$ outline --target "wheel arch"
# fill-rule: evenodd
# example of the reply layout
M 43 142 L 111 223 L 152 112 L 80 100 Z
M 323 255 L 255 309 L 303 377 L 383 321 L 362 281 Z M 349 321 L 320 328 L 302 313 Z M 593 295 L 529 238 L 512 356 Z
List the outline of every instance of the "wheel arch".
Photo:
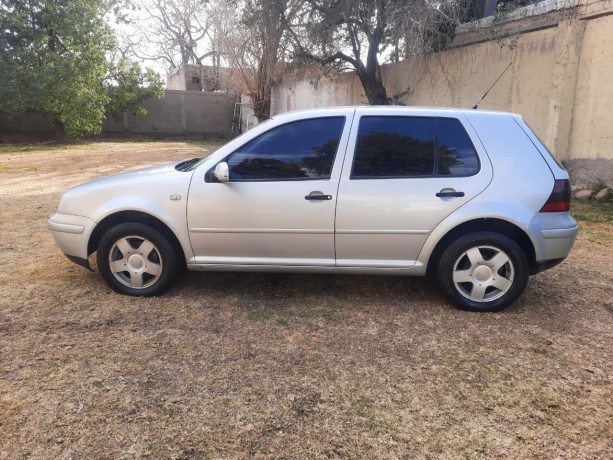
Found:
M 505 220 L 496 218 L 479 218 L 464 222 L 449 230 L 439 241 L 434 248 L 429 257 L 426 271 L 428 275 L 432 275 L 436 273 L 439 261 L 446 248 L 455 240 L 460 237 L 473 232 L 491 231 L 502 234 L 516 241 L 526 255 L 531 272 L 536 264 L 536 255 L 535 248 L 528 234 L 518 226 Z
M 172 230 L 162 221 L 156 217 L 141 211 L 126 210 L 114 213 L 107 216 L 97 224 L 89 238 L 87 252 L 88 256 L 92 254 L 96 251 L 101 238 L 109 229 L 119 224 L 131 222 L 144 224 L 150 226 L 162 234 L 169 242 L 177 254 L 177 261 L 180 267 L 186 266 L 186 260 L 184 251 L 178 239 Z

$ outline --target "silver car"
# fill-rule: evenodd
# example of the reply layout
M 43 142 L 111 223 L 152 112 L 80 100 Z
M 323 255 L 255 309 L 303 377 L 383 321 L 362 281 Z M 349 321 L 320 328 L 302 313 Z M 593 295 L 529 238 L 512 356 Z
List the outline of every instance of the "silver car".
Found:
M 568 255 L 579 229 L 569 213 L 570 191 L 568 176 L 519 115 L 471 110 L 431 109 L 408 107 L 351 107 L 323 109 L 279 115 L 230 142 L 208 157 L 158 166 L 91 181 L 66 191 L 48 225 L 58 245 L 70 260 L 89 268 L 88 256 L 97 251 L 98 270 L 110 287 L 119 293 L 138 296 L 160 295 L 169 288 L 181 268 L 208 271 L 278 271 L 365 274 L 420 275 L 436 274 L 447 297 L 459 307 L 476 311 L 498 311 L 513 303 L 523 293 L 529 276 L 558 264 Z

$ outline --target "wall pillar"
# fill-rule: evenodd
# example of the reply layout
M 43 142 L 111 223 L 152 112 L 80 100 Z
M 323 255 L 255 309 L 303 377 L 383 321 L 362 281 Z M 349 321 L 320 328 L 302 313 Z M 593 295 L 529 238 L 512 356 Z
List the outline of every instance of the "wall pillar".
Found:
M 184 134 L 185 134 L 187 130 L 186 127 L 186 117 L 185 96 L 185 92 L 181 92 L 180 95 L 181 115 L 182 130 Z
M 549 113 L 549 122 L 545 142 L 560 161 L 570 159 L 570 147 L 573 119 L 573 111 L 575 107 L 575 98 L 579 69 L 579 62 L 581 55 L 581 49 L 586 22 L 577 18 L 559 22 L 557 29 L 555 59 L 555 66 L 552 73 L 551 94 Z

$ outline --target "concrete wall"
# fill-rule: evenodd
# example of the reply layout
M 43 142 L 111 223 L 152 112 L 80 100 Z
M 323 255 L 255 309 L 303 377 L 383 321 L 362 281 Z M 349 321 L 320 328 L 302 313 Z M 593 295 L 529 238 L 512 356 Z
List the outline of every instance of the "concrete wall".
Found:
M 413 93 L 400 101 L 408 105 L 472 107 L 510 64 L 509 68 L 481 104 L 479 108 L 520 113 L 559 159 L 592 158 L 613 159 L 613 130 L 609 127 L 613 116 L 613 0 L 583 0 L 574 6 L 542 15 L 537 14 L 508 23 L 502 31 L 509 36 L 500 42 L 492 41 L 489 30 L 470 30 L 458 37 L 453 50 L 383 66 L 382 74 L 389 95 L 399 94 L 409 87 Z M 321 80 L 317 83 L 296 80 L 286 76 L 273 90 L 272 114 L 292 110 L 328 106 L 366 104 L 363 88 L 354 74 L 348 73 L 331 80 Z M 569 2 L 558 1 L 556 5 L 569 6 Z
M 232 137 L 233 114 L 236 97 L 222 92 L 182 91 L 166 90 L 164 98 L 146 101 L 144 105 L 148 112 L 147 116 L 139 117 L 125 113 L 121 121 L 105 120 L 102 127 L 102 133 L 117 134 L 135 134 L 169 136 L 195 135 L 199 136 Z M 53 138 L 55 134 L 55 127 L 44 117 L 37 114 L 28 114 L 12 119 L 7 119 L 0 117 L 0 141 L 9 141 L 13 138 Z
M 33 113 L 31 114 L 27 114 L 11 119 L 0 116 L 0 141 L 10 141 L 14 135 L 18 137 L 21 135 L 35 133 L 39 136 L 46 137 L 55 137 L 55 129 L 52 123 L 46 118 L 38 114 Z
M 613 131 L 612 127 L 613 117 L 613 15 L 606 15 L 586 22 L 582 43 L 581 52 L 578 58 L 578 70 L 573 115 L 571 121 L 572 135 L 570 141 L 570 152 L 582 152 L 581 158 L 613 158 Z
M 109 120 L 105 121 L 102 129 L 103 133 L 128 133 L 162 135 L 197 135 L 231 137 L 232 133 L 232 119 L 236 98 L 226 93 L 216 92 L 186 91 L 180 91 L 166 90 L 164 98 L 156 100 L 149 100 L 145 104 L 148 114 L 142 118 L 126 114 L 120 122 Z
M 237 134 L 243 133 L 253 128 L 259 124 L 259 122 L 252 107 L 251 100 L 248 96 L 243 94 L 240 99 L 240 126 L 234 131 L 236 135 Z

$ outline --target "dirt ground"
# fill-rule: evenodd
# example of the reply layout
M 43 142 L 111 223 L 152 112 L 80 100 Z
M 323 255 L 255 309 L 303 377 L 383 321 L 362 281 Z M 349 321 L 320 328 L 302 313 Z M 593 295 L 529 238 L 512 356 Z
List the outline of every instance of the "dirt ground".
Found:
M 585 223 L 570 257 L 562 265 L 532 278 L 521 301 L 500 314 L 478 314 L 461 311 L 449 306 L 433 282 L 420 278 L 304 275 L 187 273 L 164 297 L 148 299 L 119 296 L 106 287 L 98 274 L 70 263 L 57 248 L 45 226 L 65 189 L 88 179 L 130 168 L 201 155 L 207 144 L 178 142 L 98 142 L 67 147 L 11 153 L 5 146 L 0 157 L 0 459 L 209 459 L 273 458 L 278 459 L 510 458 L 609 459 L 613 450 L 613 223 Z

